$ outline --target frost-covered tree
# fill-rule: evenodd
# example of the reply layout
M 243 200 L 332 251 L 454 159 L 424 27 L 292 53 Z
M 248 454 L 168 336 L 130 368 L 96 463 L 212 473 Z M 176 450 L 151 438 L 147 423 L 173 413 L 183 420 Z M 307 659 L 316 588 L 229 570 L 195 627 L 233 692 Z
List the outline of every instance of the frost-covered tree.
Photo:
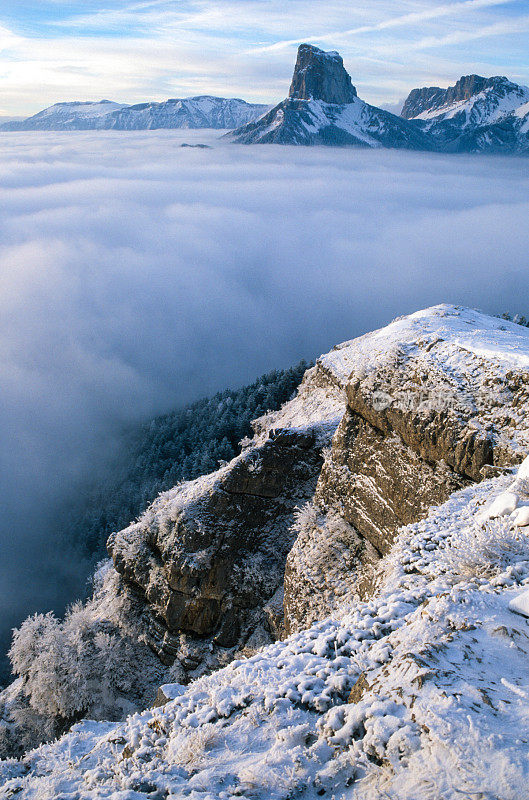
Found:
M 143 706 L 149 698 L 145 696 L 145 691 L 152 691 L 153 678 L 162 677 L 162 669 L 158 661 L 142 640 L 141 629 L 134 617 L 134 609 L 126 595 L 119 595 L 117 600 L 113 585 L 119 579 L 108 563 L 100 570 L 96 579 L 94 595 L 86 604 L 77 603 L 69 608 L 62 621 L 52 613 L 31 615 L 15 630 L 9 655 L 14 673 L 22 679 L 23 694 L 30 709 L 37 714 L 69 722 L 87 714 L 94 718 L 116 719 Z M 142 669 L 137 672 L 131 671 L 131 664 L 142 664 Z M 106 611 L 105 616 L 100 613 L 101 606 Z M 113 609 L 112 602 L 121 604 Z

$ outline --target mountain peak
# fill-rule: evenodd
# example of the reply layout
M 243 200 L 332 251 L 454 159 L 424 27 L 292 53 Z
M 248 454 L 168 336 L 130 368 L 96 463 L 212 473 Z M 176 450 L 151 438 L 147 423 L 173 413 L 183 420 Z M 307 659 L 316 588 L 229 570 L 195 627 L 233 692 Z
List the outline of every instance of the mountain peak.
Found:
M 344 67 L 342 57 L 336 51 L 326 52 L 312 45 L 304 43 L 299 46 L 294 73 L 288 97 L 296 99 L 319 100 L 327 103 L 338 104 L 352 103 L 357 95 L 356 89 L 352 84 L 351 79 Z
M 326 52 L 310 44 L 301 44 L 298 49 L 296 65 L 288 97 L 259 119 L 231 132 L 230 139 L 240 143 L 274 143 L 304 145 L 320 144 L 325 145 L 373 147 L 385 146 L 412 149 L 429 149 L 429 140 L 417 127 L 385 111 L 369 105 L 360 99 L 343 64 L 343 58 L 336 51 Z

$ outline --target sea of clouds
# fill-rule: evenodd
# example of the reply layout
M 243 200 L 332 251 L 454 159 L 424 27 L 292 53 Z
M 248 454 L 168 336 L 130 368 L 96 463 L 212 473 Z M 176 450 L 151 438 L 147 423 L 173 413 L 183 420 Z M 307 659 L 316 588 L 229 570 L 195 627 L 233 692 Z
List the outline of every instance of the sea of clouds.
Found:
M 338 343 L 421 307 L 444 301 L 479 307 L 488 312 L 529 312 L 529 169 L 521 159 L 432 155 L 384 151 L 232 145 L 207 132 L 139 132 L 3 134 L 0 139 L 0 497 L 0 568 L 1 636 L 31 612 L 61 606 L 81 589 L 85 568 L 54 540 L 56 506 L 100 469 L 124 424 L 149 417 L 224 387 L 241 385 L 264 371 L 316 356 Z M 209 141 L 213 149 L 181 148 L 182 141 Z

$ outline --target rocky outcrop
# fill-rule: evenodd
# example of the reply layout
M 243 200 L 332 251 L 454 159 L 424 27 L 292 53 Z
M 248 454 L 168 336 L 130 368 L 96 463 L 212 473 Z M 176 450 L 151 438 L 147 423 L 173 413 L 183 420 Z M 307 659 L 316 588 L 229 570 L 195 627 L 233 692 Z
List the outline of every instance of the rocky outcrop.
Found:
M 243 453 L 219 471 L 163 494 L 139 522 L 115 535 L 108 545 L 116 569 L 127 583 L 142 594 L 152 619 L 151 645 L 167 664 L 178 660 L 190 675 L 202 666 L 205 647 L 210 655 L 254 647 L 309 624 L 339 606 L 344 597 L 368 591 L 370 568 L 390 549 L 399 528 L 427 516 L 430 508 L 445 502 L 454 491 L 515 464 L 529 447 L 524 411 L 529 407 L 529 364 L 511 357 L 504 343 L 521 339 L 521 347 L 527 347 L 528 332 L 519 326 L 451 306 L 440 306 L 397 321 L 386 328 L 344 344 L 320 359 L 304 380 L 298 397 L 276 414 L 257 422 L 257 437 Z M 284 624 L 280 611 L 284 577 Z
M 256 626 L 267 624 L 262 609 L 281 583 L 287 554 L 292 544 L 292 535 L 288 535 L 295 506 L 312 496 L 321 465 L 320 451 L 313 430 L 273 430 L 269 439 L 260 446 L 251 448 L 211 479 L 200 479 L 168 496 L 163 495 L 142 521 L 115 535 L 108 545 L 116 570 L 144 593 L 155 620 L 164 632 L 159 644 L 160 655 L 170 662 L 177 656 L 180 631 L 198 637 L 212 637 L 213 644 L 228 648 L 243 644 Z
M 520 409 L 529 407 L 529 361 L 507 370 L 492 350 L 495 337 L 499 353 L 504 326 L 498 319 L 488 332 L 480 330 L 488 345 L 479 346 L 475 336 L 465 336 L 465 326 L 472 326 L 476 335 L 489 317 L 448 307 L 439 307 L 397 322 L 380 331 L 354 341 L 323 358 L 321 367 L 350 373 L 346 383 L 347 408 L 325 460 L 312 504 L 298 522 L 299 536 L 287 559 L 285 578 L 285 623 L 287 634 L 303 628 L 342 603 L 344 598 L 363 593 L 371 583 L 369 572 L 378 557 L 389 552 L 399 528 L 427 516 L 430 508 L 445 502 L 454 491 L 515 464 L 529 448 L 529 430 Z M 529 337 L 523 337 L 524 348 L 529 346 Z
M 343 395 L 331 379 L 316 369 L 309 371 L 296 398 L 278 412 L 258 421 L 256 438 L 237 458 L 213 474 L 182 485 L 160 496 L 139 521 L 109 538 L 108 547 L 115 568 L 125 582 L 143 597 L 151 618 L 150 644 L 167 665 L 179 660 L 187 674 L 203 668 L 205 653 L 211 663 L 217 655 L 222 661 L 224 651 L 262 645 L 282 634 L 282 592 L 285 560 L 296 536 L 292 529 L 294 509 L 313 497 L 322 462 L 322 448 L 328 444 L 343 412 Z M 323 396 L 321 404 L 313 403 L 319 394 Z
M 529 329 L 464 308 L 440 305 L 394 321 L 387 327 L 337 346 L 308 370 L 295 398 L 255 423 L 255 435 L 240 455 L 212 474 L 178 486 L 160 496 L 136 523 L 110 537 L 108 547 L 114 564 L 105 566 L 103 588 L 60 627 L 59 633 L 78 658 L 79 625 L 85 625 L 85 637 L 104 648 L 86 672 L 89 687 L 95 669 L 102 672 L 111 652 L 120 669 L 106 669 L 114 696 L 112 713 L 154 701 L 158 685 L 175 681 L 182 685 L 235 659 L 254 654 L 259 648 L 369 597 L 379 581 L 380 558 L 391 551 L 399 529 L 422 520 L 457 490 L 512 468 L 529 452 Z M 18 688 L 0 698 L 0 740 L 4 725 L 6 746 L 13 749 L 19 710 L 33 707 L 29 681 L 22 668 Z M 51 640 L 42 634 L 29 661 L 50 664 L 45 650 Z M 39 720 L 40 730 L 55 732 L 54 720 Z M 57 703 L 63 702 L 61 682 L 56 682 Z M 80 709 L 95 718 L 94 708 L 89 704 Z M 34 731 L 28 729 L 26 740 L 35 743 Z M 76 682 L 69 694 L 77 700 L 78 687 Z M 106 690 L 99 706 L 108 708 Z M 165 703 L 168 696 L 162 692 L 156 702 Z M 132 679 L 139 668 L 142 679 Z
M 297 59 L 289 92 L 289 97 L 297 99 L 310 100 L 320 100 L 326 103 L 339 104 L 353 103 L 357 95 L 356 88 L 352 85 L 351 78 L 344 67 L 342 57 L 336 52 L 326 52 L 309 44 L 301 44 L 298 49 Z
M 439 87 L 429 87 L 413 89 L 408 96 L 401 111 L 401 117 L 408 119 L 412 119 L 427 111 L 438 110 L 459 102 L 467 100 L 488 88 L 496 86 L 500 81 L 507 81 L 506 78 L 495 77 L 485 78 L 474 74 L 461 77 L 454 86 L 443 89 Z

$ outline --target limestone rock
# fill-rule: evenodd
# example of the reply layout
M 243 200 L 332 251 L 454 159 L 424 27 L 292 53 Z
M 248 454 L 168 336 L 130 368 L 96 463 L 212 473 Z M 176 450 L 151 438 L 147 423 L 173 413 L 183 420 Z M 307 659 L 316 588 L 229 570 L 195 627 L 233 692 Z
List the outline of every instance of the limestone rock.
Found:
M 263 143 L 373 147 L 385 146 L 412 149 L 430 149 L 430 141 L 417 125 L 383 110 L 370 105 L 359 98 L 339 54 L 335 52 L 325 52 L 309 44 L 301 44 L 299 50 L 288 97 L 261 117 L 235 130 L 227 136 L 235 142 L 248 144 Z
M 523 416 L 529 408 L 529 358 L 509 357 L 502 340 L 517 337 L 520 348 L 529 349 L 529 336 L 523 328 L 508 328 L 501 322 L 467 310 L 441 306 L 396 321 L 386 328 L 342 345 L 321 359 L 320 370 L 335 374 L 346 384 L 347 408 L 324 461 L 312 505 L 306 508 L 297 539 L 287 559 L 285 574 L 285 627 L 287 634 L 301 629 L 334 610 L 372 581 L 365 573 L 378 557 L 389 551 L 399 528 L 427 516 L 430 508 L 445 502 L 454 491 L 482 478 L 491 470 L 499 471 L 516 464 L 529 449 L 529 428 Z
M 298 49 L 297 59 L 289 92 L 289 97 L 297 99 L 314 100 L 320 100 L 327 103 L 338 104 L 352 103 L 357 95 L 356 89 L 352 84 L 351 79 L 344 67 L 343 60 L 337 52 L 326 52 L 309 44 L 301 44 Z

